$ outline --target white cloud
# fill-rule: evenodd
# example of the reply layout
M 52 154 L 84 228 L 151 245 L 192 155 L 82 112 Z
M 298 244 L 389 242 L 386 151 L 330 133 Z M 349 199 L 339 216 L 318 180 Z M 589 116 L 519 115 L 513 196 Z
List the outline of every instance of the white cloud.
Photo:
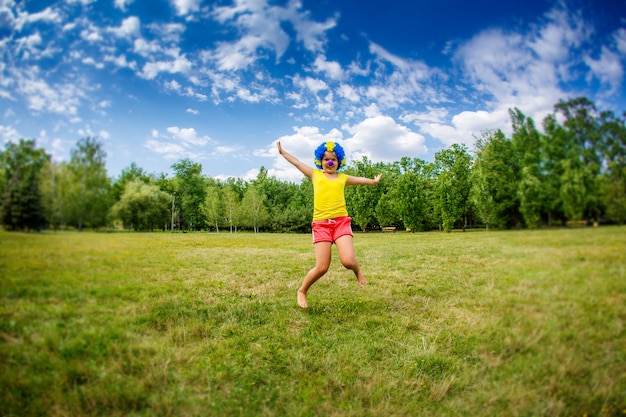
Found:
M 198 110 L 190 108 L 189 107 L 186 111 L 186 112 L 194 115 L 198 115 L 200 112 Z
M 176 10 L 178 15 L 186 15 L 190 13 L 198 11 L 199 9 L 200 0 L 171 0 L 173 5 Z
M 17 47 L 18 51 L 22 50 L 26 51 L 26 53 L 30 52 L 31 53 L 37 53 L 37 47 L 42 44 L 42 39 L 38 31 L 33 34 L 25 37 L 17 39 Z
M 98 0 L 66 0 L 66 2 L 70 4 L 77 3 L 81 4 L 84 6 L 86 6 Z
M 344 78 L 343 70 L 338 62 L 333 61 L 331 62 L 327 61 L 325 57 L 318 54 L 313 65 L 316 72 L 323 73 L 328 77 L 333 80 L 340 80 Z
M 619 50 L 622 55 L 626 56 L 626 29 L 624 28 L 620 28 L 615 32 L 613 36 L 618 50 Z
M 312 52 L 319 52 L 323 51 L 326 41 L 326 32 L 336 26 L 337 22 L 337 18 L 329 18 L 324 22 L 316 22 L 309 19 L 309 13 L 299 11 L 302 5 L 301 1 L 290 1 L 286 12 L 286 16 L 293 25 L 296 32 L 296 39 L 302 43 L 306 49 Z
M 0 14 L 5 14 L 14 25 L 17 31 L 21 31 L 25 26 L 40 22 L 59 24 L 62 20 L 60 13 L 55 8 L 49 7 L 40 12 L 34 13 L 29 13 L 18 10 L 16 17 L 14 15 L 11 9 L 15 10 L 15 3 L 11 1 L 6 5 L 0 5 Z
M 361 155 L 366 155 L 373 161 L 391 162 L 399 160 L 402 156 L 417 157 L 425 155 L 428 150 L 424 144 L 425 138 L 421 135 L 412 131 L 408 128 L 395 122 L 391 117 L 379 115 L 380 116 L 371 117 L 354 126 L 346 128 L 353 136 L 345 141 L 346 152 L 357 153 Z
M 144 145 L 145 147 L 154 152 L 162 155 L 165 159 L 170 160 L 175 160 L 183 158 L 188 155 L 183 146 L 176 144 L 164 142 L 153 140 L 148 140 Z
M 140 19 L 134 15 L 123 20 L 119 27 L 111 27 L 107 29 L 116 36 L 121 38 L 125 38 L 140 37 Z
M 400 118 L 403 121 L 408 123 L 411 122 L 415 122 L 416 124 L 423 123 L 445 123 L 448 115 L 448 110 L 442 107 L 436 108 L 431 106 L 427 106 L 427 112 L 413 112 L 405 114 Z
M 168 127 L 167 130 L 174 138 L 182 142 L 183 146 L 187 147 L 192 146 L 204 146 L 209 144 L 213 144 L 215 142 L 208 136 L 199 136 L 194 128 L 181 128 L 175 126 L 171 127 Z
M 372 73 L 374 78 L 371 84 L 365 91 L 366 97 L 377 102 L 381 106 L 389 108 L 397 108 L 401 105 L 417 102 L 439 102 L 448 100 L 445 95 L 444 83 L 446 76 L 442 71 L 428 66 L 423 62 L 410 59 L 405 59 L 392 54 L 379 45 L 372 42 L 369 48 L 370 52 L 376 59 L 377 68 Z M 438 88 L 434 88 L 433 83 L 436 79 L 440 80 Z
M 600 58 L 596 60 L 589 56 L 584 57 L 584 60 L 591 70 L 590 77 L 587 78 L 589 82 L 592 75 L 597 78 L 604 84 L 610 86 L 610 90 L 609 93 L 619 91 L 623 79 L 624 73 L 621 61 L 619 56 L 611 51 L 605 46 L 603 46 L 601 52 Z
M 162 51 L 162 49 L 158 41 L 153 41 L 149 42 L 142 38 L 134 40 L 134 52 L 144 57 L 148 57 L 154 54 L 158 53 Z
M 446 144 L 461 143 L 472 146 L 476 137 L 486 130 L 500 129 L 506 132 L 510 131 L 510 118 L 508 112 L 509 108 L 518 107 L 528 116 L 539 122 L 551 111 L 554 104 L 567 96 L 560 86 L 575 77 L 572 69 L 576 64 L 577 57 L 574 52 L 588 38 L 590 31 L 579 17 L 570 13 L 560 5 L 545 14 L 543 24 L 524 34 L 493 29 L 481 32 L 469 40 L 460 44 L 454 55 L 454 60 L 461 64 L 468 88 L 459 94 L 460 99 L 477 104 L 478 110 L 464 111 L 453 116 L 449 124 L 442 120 L 424 118 L 422 114 L 405 115 L 407 121 L 412 120 L 424 132 Z M 620 76 L 614 57 L 607 52 L 597 62 L 587 57 L 587 64 L 595 66 L 594 75 L 613 86 Z M 600 62 L 609 63 L 608 68 L 600 68 Z
M 324 80 L 317 78 L 307 77 L 309 76 L 303 78 L 297 75 L 293 79 L 293 83 L 296 88 L 300 89 L 305 90 L 313 94 L 317 94 L 321 91 L 328 90 L 328 84 Z
M 324 23 L 310 21 L 308 12 L 300 12 L 301 2 L 297 1 L 292 1 L 284 8 L 277 6 L 270 6 L 266 0 L 239 0 L 234 2 L 234 6 L 219 6 L 214 8 L 213 16 L 219 23 L 234 26 L 241 35 L 237 41 L 220 43 L 214 52 L 208 53 L 207 57 L 217 62 L 218 68 L 223 71 L 245 69 L 261 57 L 259 50 L 266 49 L 274 52 L 277 62 L 281 59 L 290 42 L 290 36 L 281 28 L 284 22 L 291 23 L 296 33 L 296 40 L 302 43 L 308 51 L 321 52 L 326 41 L 325 32 L 335 26 L 336 21 L 330 18 Z M 337 68 L 331 63 L 323 69 L 337 75 Z
M 588 37 L 589 32 L 581 18 L 568 12 L 566 8 L 556 7 L 546 13 L 547 22 L 544 26 L 540 28 L 537 34 L 532 34 L 527 40 L 531 49 L 535 52 L 541 61 L 545 61 L 553 63 L 561 63 L 567 60 L 572 49 L 579 47 L 584 40 Z
M 124 12 L 126 11 L 126 7 L 134 1 L 135 0 L 116 0 L 114 1 L 114 5 L 117 9 L 118 8 Z
M 139 75 L 143 78 L 150 79 L 154 79 L 159 73 L 164 72 L 172 74 L 179 73 L 187 74 L 192 68 L 192 63 L 183 55 L 177 55 L 179 51 L 175 51 L 175 59 L 170 61 L 165 61 L 149 62 L 144 65 L 142 71 Z
M 348 84 L 341 84 L 338 89 L 337 92 L 339 96 L 353 103 L 357 103 L 360 101 L 360 97 L 356 89 L 351 86 Z
M 20 135 L 16 129 L 11 126 L 8 126 L 0 125 L 0 138 L 2 138 L 2 142 L 5 144 L 12 142 L 13 143 L 17 143 L 22 136 L 23 135 Z
M 359 159 L 364 155 L 374 162 L 390 162 L 399 160 L 403 156 L 420 157 L 428 151 L 424 145 L 424 137 L 404 126 L 397 124 L 392 118 L 384 116 L 376 116 L 365 120 L 354 126 L 344 127 L 353 136 L 345 138 L 339 129 L 333 129 L 324 135 L 318 127 L 312 126 L 294 127 L 295 134 L 282 136 L 278 138 L 283 148 L 300 160 L 312 166 L 314 151 L 320 144 L 326 141 L 333 141 L 343 145 L 349 164 L 353 158 Z M 303 178 L 301 173 L 277 153 L 275 141 L 269 148 L 256 150 L 253 154 L 258 157 L 274 157 L 274 165 L 267 173 L 281 179 L 294 182 L 298 182 Z
M 327 134 L 322 133 L 318 127 L 312 126 L 293 127 L 295 133 L 291 135 L 285 135 L 278 138 L 282 147 L 297 158 L 311 166 L 314 165 L 313 159 L 314 151 L 320 144 L 326 141 L 333 141 L 342 144 L 343 140 L 342 133 L 336 129 L 332 129 Z M 268 169 L 268 174 L 287 181 L 296 182 L 300 182 L 303 177 L 302 173 L 278 154 L 275 141 L 269 148 L 255 151 L 254 155 L 260 157 L 275 157 L 273 168 Z
M 47 111 L 68 116 L 75 116 L 80 103 L 80 98 L 84 93 L 77 84 L 70 83 L 51 86 L 44 80 L 40 78 L 35 78 L 34 74 L 31 74 L 29 79 L 23 76 L 18 79 L 18 90 L 27 100 L 29 109 L 38 112 Z

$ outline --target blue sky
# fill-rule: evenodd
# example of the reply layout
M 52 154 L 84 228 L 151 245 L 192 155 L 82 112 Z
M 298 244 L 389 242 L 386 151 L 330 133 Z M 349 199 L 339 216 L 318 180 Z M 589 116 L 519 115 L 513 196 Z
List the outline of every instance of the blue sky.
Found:
M 375 162 L 395 162 L 404 156 L 432 161 L 435 153 L 459 142 L 471 148 L 482 131 L 499 128 L 510 134 L 509 108 L 518 107 L 539 125 L 558 100 L 586 96 L 600 108 L 621 115 L 626 109 L 624 66 L 626 62 L 626 0 L 571 1 L 401 0 L 212 0 L 0 0 L 0 139 L 3 143 L 32 138 L 58 161 L 66 160 L 78 140 L 87 136 L 97 137 L 107 153 L 107 171 L 113 178 L 133 162 L 150 173 L 172 174 L 171 165 L 184 157 L 202 164 L 204 175 L 223 179 L 229 177 L 254 178 L 262 165 L 281 180 L 299 181 L 302 175 L 276 154 L 275 141 L 299 158 L 312 164 L 313 149 L 326 139 L 342 143 L 350 160 L 366 155 Z

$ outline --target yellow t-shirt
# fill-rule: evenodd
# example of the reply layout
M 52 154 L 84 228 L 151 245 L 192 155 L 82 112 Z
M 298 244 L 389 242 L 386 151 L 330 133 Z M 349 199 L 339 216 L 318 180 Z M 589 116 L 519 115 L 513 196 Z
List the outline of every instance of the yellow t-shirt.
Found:
M 337 179 L 328 179 L 322 171 L 314 170 L 313 180 L 314 198 L 314 208 L 313 221 L 329 219 L 345 216 L 348 216 L 344 193 L 345 185 L 348 178 L 347 174 L 338 173 Z

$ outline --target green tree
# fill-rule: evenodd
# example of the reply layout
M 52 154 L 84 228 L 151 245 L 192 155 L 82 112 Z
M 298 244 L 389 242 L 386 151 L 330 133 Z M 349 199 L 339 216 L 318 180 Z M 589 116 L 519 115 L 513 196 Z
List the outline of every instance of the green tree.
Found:
M 560 190 L 561 186 L 561 181 L 564 171 L 563 161 L 567 160 L 567 136 L 565 131 L 558 122 L 555 114 L 550 114 L 544 118 L 543 124 L 545 135 L 541 137 L 541 171 L 543 176 L 542 187 L 542 193 L 545 199 L 545 208 L 548 219 L 548 226 L 552 226 L 559 218 L 564 216 Z
M 561 179 L 560 196 L 563 203 L 563 207 L 566 218 L 574 221 L 578 221 L 582 219 L 584 214 L 586 190 L 584 178 L 584 170 L 580 168 L 577 164 L 572 161 L 567 160 L 563 161 L 564 171 Z
M 135 230 L 140 231 L 159 229 L 166 229 L 169 223 L 169 204 L 171 200 L 171 196 L 159 189 L 159 187 L 153 184 L 147 184 L 139 179 L 135 179 L 127 183 L 119 201 L 115 203 L 112 209 L 113 216 L 120 219 L 126 228 L 131 228 Z
M 517 163 L 512 147 L 511 141 L 507 139 L 502 131 L 498 130 L 494 132 L 485 132 L 476 142 L 476 156 L 473 168 L 471 181 L 472 185 L 471 197 L 479 216 L 487 226 L 504 227 L 510 227 L 519 225 L 519 203 L 517 197 Z
M 207 220 L 207 225 L 210 227 L 214 227 L 217 233 L 219 233 L 219 228 L 224 224 L 225 214 L 225 210 L 223 202 L 221 198 L 221 187 L 219 183 L 215 181 L 212 181 L 207 183 L 205 191 L 205 200 L 200 207 L 201 210 L 204 216 Z
M 240 214 L 241 206 L 238 192 L 230 186 L 226 186 L 222 191 L 222 199 L 224 206 L 224 212 L 226 223 L 229 227 L 230 233 L 236 232 L 239 225 L 240 219 Z
M 412 231 L 418 231 L 429 230 L 432 226 L 433 219 L 432 212 L 431 195 L 433 191 L 434 179 L 434 164 L 426 162 L 420 159 L 411 159 L 407 157 L 402 157 L 399 163 L 394 164 L 394 168 L 398 173 L 390 190 L 390 193 L 393 205 L 401 218 L 404 226 Z
M 242 224 L 253 228 L 254 232 L 257 233 L 260 227 L 264 227 L 266 225 L 269 218 L 269 213 L 264 203 L 265 197 L 254 186 L 250 186 L 246 190 L 243 197 L 241 205 L 242 217 Z
M 437 152 L 435 155 L 435 161 L 437 168 L 436 192 L 438 211 L 441 216 L 441 223 L 444 231 L 449 232 L 452 230 L 456 221 L 462 220 L 463 224 L 463 230 L 465 230 L 467 223 L 467 215 L 469 206 L 471 158 L 465 146 L 454 144 L 451 148 Z
M 61 162 L 57 163 L 50 161 L 43 167 L 40 183 L 42 198 L 47 224 L 56 229 L 67 226 L 68 212 L 69 190 L 71 189 L 71 176 L 67 162 Z
M 200 206 L 205 202 L 205 180 L 201 174 L 202 168 L 201 164 L 195 163 L 188 159 L 183 159 L 172 165 L 172 168 L 175 172 L 175 183 L 176 203 L 181 212 L 181 227 L 194 230 L 206 224 L 206 219 L 201 211 Z
M 376 217 L 378 223 L 381 227 L 392 226 L 396 226 L 396 227 L 402 223 L 401 219 L 396 210 L 393 199 L 389 193 L 385 193 L 381 195 L 375 209 Z
M 1 203 L 0 208 L 2 222 L 8 230 L 40 230 L 45 227 L 46 222 L 40 187 L 40 175 L 43 168 L 51 157 L 42 149 L 37 149 L 34 140 L 26 140 L 22 139 L 17 144 L 9 142 L 0 156 L 0 163 L 4 177 Z
M 512 147 L 520 166 L 518 188 L 517 193 L 520 203 L 520 212 L 527 227 L 532 228 L 538 227 L 542 211 L 546 205 L 545 201 L 550 197 L 545 193 L 543 186 L 544 178 L 541 171 L 541 135 L 534 125 L 533 120 L 525 116 L 518 108 L 509 111 L 511 117 L 513 130 L 512 141 Z
M 107 175 L 105 164 L 106 154 L 101 145 L 95 138 L 87 137 L 77 142 L 76 146 L 71 150 L 71 157 L 68 166 L 70 177 L 70 187 L 67 194 L 68 221 L 81 230 L 86 226 L 91 227 L 98 227 L 106 225 L 109 211 L 112 205 L 110 197 L 110 181 Z
M 112 185 L 112 195 L 114 201 L 119 201 L 127 183 L 132 181 L 139 180 L 147 184 L 153 182 L 153 178 L 134 162 L 132 162 L 128 167 L 123 169 L 120 174 L 116 180 Z
M 345 195 L 348 211 L 356 224 L 364 231 L 368 230 L 378 225 L 376 214 L 376 207 L 382 194 L 381 187 L 365 187 L 357 186 L 355 187 L 346 187 Z M 365 155 L 361 161 L 353 161 L 351 165 L 345 170 L 346 174 L 350 175 L 373 178 L 385 169 L 383 164 L 373 164 Z
M 575 176 L 580 183 L 584 193 L 580 202 L 583 215 L 593 216 L 597 221 L 600 213 L 601 196 L 598 188 L 595 183 L 600 173 L 602 166 L 602 138 L 598 114 L 594 103 L 585 97 L 579 97 L 566 101 L 562 100 L 554 106 L 555 113 L 561 115 L 564 119 L 563 126 L 566 142 L 566 157 L 562 162 L 565 178 L 572 180 Z M 563 185 L 571 190 L 572 185 L 571 181 Z M 561 190 L 561 195 L 568 195 L 567 191 Z M 570 212 L 570 207 L 564 210 Z
M 623 119 L 616 118 L 611 111 L 606 111 L 601 114 L 601 129 L 603 140 L 603 164 L 606 168 L 599 180 L 602 191 L 602 200 L 606 208 L 606 213 L 610 219 L 620 224 L 626 223 L 626 127 Z

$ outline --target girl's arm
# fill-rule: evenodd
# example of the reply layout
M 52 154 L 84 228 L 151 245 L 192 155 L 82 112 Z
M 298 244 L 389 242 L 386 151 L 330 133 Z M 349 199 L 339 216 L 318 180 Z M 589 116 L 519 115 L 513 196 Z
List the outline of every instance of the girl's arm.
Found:
M 379 182 L 383 174 L 379 174 L 373 179 L 362 177 L 348 176 L 347 180 L 346 185 L 377 185 Z
M 277 145 L 279 153 L 289 162 L 293 165 L 306 176 L 313 179 L 313 171 L 314 171 L 313 167 L 307 165 L 296 158 L 283 149 L 279 141 L 278 140 Z

